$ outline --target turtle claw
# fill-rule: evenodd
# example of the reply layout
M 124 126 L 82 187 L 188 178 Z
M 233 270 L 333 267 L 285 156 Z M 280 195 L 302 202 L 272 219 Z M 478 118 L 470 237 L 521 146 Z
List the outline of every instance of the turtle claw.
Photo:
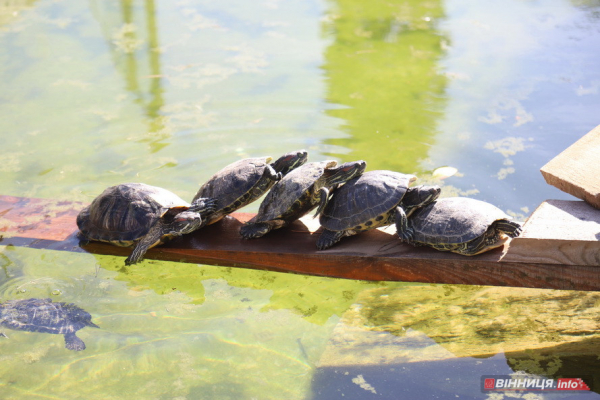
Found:
M 266 223 L 245 223 L 240 229 L 240 235 L 245 239 L 250 239 L 259 238 L 263 236 L 268 233 L 271 229 L 270 225 Z
M 316 243 L 317 250 L 324 250 L 329 248 L 341 240 L 345 233 L 344 231 L 332 231 L 325 229 L 321 234 Z
M 129 257 L 127 257 L 125 261 L 125 265 L 128 266 L 132 265 L 138 262 L 140 260 L 133 260 L 130 255 Z
M 522 233 L 522 228 L 519 226 L 512 231 L 507 233 L 508 236 L 512 238 L 514 238 L 518 236 Z
M 79 241 L 79 245 L 81 246 L 85 246 L 89 244 L 89 238 L 80 231 L 79 231 L 76 236 Z
M 214 212 L 217 208 L 217 198 L 199 198 L 194 201 L 188 211 L 198 212 L 203 217 Z
M 398 231 L 398 235 L 401 241 L 407 243 L 411 243 L 414 232 L 412 228 L 407 227 L 401 231 Z
M 79 351 L 85 350 L 86 347 L 84 342 L 78 337 L 73 333 L 68 333 L 64 335 L 65 343 L 65 347 L 70 350 Z
M 408 224 L 408 219 L 402 207 L 398 206 L 396 209 L 395 224 L 396 222 L 397 233 L 401 241 L 408 242 L 412 241 L 412 236 L 413 238 L 414 231 Z

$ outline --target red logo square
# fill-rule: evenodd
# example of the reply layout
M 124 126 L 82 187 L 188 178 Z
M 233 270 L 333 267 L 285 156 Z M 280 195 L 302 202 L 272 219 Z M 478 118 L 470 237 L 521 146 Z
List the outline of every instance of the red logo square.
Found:
M 495 387 L 495 379 L 493 378 L 486 378 L 484 381 L 484 388 L 487 389 L 494 389 Z

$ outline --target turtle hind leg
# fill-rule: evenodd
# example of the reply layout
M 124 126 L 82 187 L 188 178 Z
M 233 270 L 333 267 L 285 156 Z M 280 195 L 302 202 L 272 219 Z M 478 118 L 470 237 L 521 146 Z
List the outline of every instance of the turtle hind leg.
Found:
M 505 241 L 501 237 L 498 230 L 492 225 L 483 235 L 468 242 L 460 244 L 454 252 L 462 255 L 469 256 L 477 255 L 503 245 Z
M 398 235 L 401 240 L 408 243 L 412 242 L 413 233 L 413 229 L 408 226 L 408 219 L 402 207 L 398 206 L 395 213 L 395 222 L 397 230 Z
M 333 231 L 325 229 L 321 234 L 316 242 L 316 246 L 318 250 L 323 250 L 327 249 L 331 247 L 342 239 L 345 235 L 345 231 Z
M 70 350 L 79 351 L 84 350 L 86 347 L 84 342 L 78 337 L 76 335 L 74 332 L 72 332 L 64 334 L 65 343 L 65 347 Z
M 248 239 L 259 238 L 263 236 L 272 230 L 277 229 L 285 225 L 285 221 L 281 220 L 273 220 L 275 221 L 257 222 L 248 222 L 243 225 L 240 229 L 240 234 L 244 239 Z
M 499 220 L 495 222 L 495 229 L 503 233 L 512 238 L 519 236 L 522 232 L 521 225 L 517 223 L 506 220 Z
M 250 239 L 262 237 L 266 234 L 272 230 L 271 225 L 262 221 L 261 223 L 256 223 L 244 224 L 240 229 L 240 235 L 245 239 Z

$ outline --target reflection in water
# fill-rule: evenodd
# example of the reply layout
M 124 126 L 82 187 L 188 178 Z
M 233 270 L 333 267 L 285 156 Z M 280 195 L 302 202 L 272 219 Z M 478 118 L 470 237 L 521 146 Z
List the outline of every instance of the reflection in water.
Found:
M 445 102 L 444 93 L 447 78 L 438 73 L 438 63 L 443 54 L 445 39 L 436 28 L 437 21 L 444 13 L 440 0 L 423 2 L 415 0 L 392 3 L 380 0 L 367 3 L 360 0 L 339 0 L 325 21 L 325 31 L 333 36 L 334 42 L 325 52 L 326 61 L 324 66 L 328 79 L 328 102 L 346 106 L 330 110 L 327 114 L 343 119 L 346 124 L 343 128 L 351 136 L 344 139 L 334 139 L 327 141 L 352 150 L 346 159 L 363 159 L 368 161 L 370 170 L 379 169 L 389 169 L 409 173 L 415 172 L 420 160 L 426 158 L 429 148 L 433 144 L 437 120 L 441 116 Z
M 0 0 L 0 32 L 3 26 L 10 24 L 20 17 L 20 14 L 29 9 L 33 7 L 33 5 L 39 0 Z
M 192 264 L 146 260 L 144 263 L 124 267 L 120 258 L 95 255 L 100 265 L 107 270 L 118 272 L 114 279 L 127 282 L 130 291 L 134 293 L 150 289 L 160 295 L 172 293 L 181 293 L 190 299 L 190 304 L 203 304 L 206 300 L 206 285 L 211 285 L 212 280 L 226 280 L 232 294 L 237 288 L 246 288 L 256 290 L 265 290 L 270 293 L 269 302 L 258 307 L 259 312 L 267 312 L 271 310 L 289 310 L 314 324 L 323 325 L 331 318 L 342 314 L 355 300 L 359 293 L 381 283 L 276 273 L 257 270 L 210 266 L 200 266 Z M 257 307 L 249 298 L 233 299 L 231 294 L 218 292 L 215 294 L 237 301 L 246 302 L 248 307 Z
M 446 165 L 458 168 L 437 171 L 455 185 L 464 173 L 463 189 L 480 189 L 486 201 L 504 195 L 507 207 L 536 206 L 550 191 L 540 184 L 536 167 L 524 174 L 519 165 L 541 164 L 574 141 L 573 131 L 582 134 L 597 114 L 598 84 L 594 67 L 597 63 L 597 7 L 588 8 L 591 24 L 565 1 L 486 3 L 451 1 L 404 2 L 310 1 L 220 2 L 185 0 L 175 2 L 74 0 L 0 1 L 0 78 L 0 131 L 4 140 L 0 158 L 1 194 L 89 201 L 115 181 L 140 180 L 192 196 L 197 186 L 221 166 L 249 155 L 279 154 L 293 148 L 308 147 L 313 158 L 322 158 L 325 151 L 368 160 L 370 169 L 385 168 L 414 172 Z M 482 398 L 477 379 L 483 370 L 507 374 L 515 370 L 554 375 L 582 369 L 595 371 L 598 328 L 592 316 L 598 312 L 593 296 L 565 292 L 521 290 L 361 282 L 152 261 L 125 270 L 118 258 L 0 246 L 0 294 L 7 298 L 50 297 L 58 301 L 73 301 L 91 313 L 102 330 L 82 329 L 78 334 L 89 344 L 86 353 L 68 352 L 52 338 L 12 335 L 10 341 L 0 340 L 0 398 L 56 397 L 123 398 L 123 392 L 142 398 L 217 398 L 306 399 L 311 380 L 317 383 L 330 333 L 341 349 L 353 338 L 361 356 L 328 352 L 356 364 L 328 370 L 340 378 L 332 388 L 330 400 L 352 386 L 360 399 L 376 394 L 381 398 L 424 398 L 423 394 L 438 390 L 439 398 Z M 534 39 L 533 48 L 516 51 L 524 36 Z M 7 6 L 36 6 L 30 10 L 6 14 Z M 319 32 L 319 23 L 333 40 L 329 47 Z M 369 359 L 378 361 L 367 366 L 355 363 Z
M 110 49 L 115 66 L 125 79 L 126 89 L 136 96 L 134 101 L 142 106 L 149 121 L 148 131 L 159 135 L 152 140 L 152 152 L 156 152 L 167 145 L 159 142 L 167 137 L 159 134 L 164 130 L 164 121 L 159 112 L 164 103 L 163 94 L 160 55 L 160 48 L 155 4 L 153 0 L 121 0 L 119 9 L 115 2 L 93 1 L 91 4 L 94 15 L 100 24 L 106 41 Z
M 328 348 L 323 357 L 323 365 L 329 368 L 343 365 L 388 366 L 467 358 L 487 359 L 504 352 L 508 364 L 514 371 L 549 377 L 594 375 L 593 390 L 600 390 L 598 375 L 600 368 L 596 355 L 600 353 L 600 323 L 597 318 L 600 308 L 600 293 L 588 292 L 452 285 L 426 285 L 401 288 L 382 287 L 362 292 L 354 306 L 345 313 L 331 340 L 335 345 Z M 482 371 L 494 364 L 482 361 Z

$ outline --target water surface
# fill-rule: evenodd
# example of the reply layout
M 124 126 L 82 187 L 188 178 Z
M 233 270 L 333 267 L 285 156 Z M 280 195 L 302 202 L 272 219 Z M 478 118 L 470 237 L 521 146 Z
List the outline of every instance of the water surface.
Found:
M 244 156 L 276 155 L 306 147 L 312 161 L 366 159 L 369 169 L 391 169 L 419 175 L 421 181 L 443 185 L 443 196 L 462 195 L 489 201 L 523 221 L 542 200 L 572 198 L 544 183 L 539 168 L 599 123 L 600 4 L 594 1 L 568 1 L 480 3 L 449 0 L 387 2 L 266 0 L 258 2 L 182 0 L 178 2 L 31 0 L 0 2 L 0 194 L 91 202 L 108 185 L 133 181 L 166 187 L 188 200 L 217 169 Z M 78 332 L 88 348 L 81 352 L 67 351 L 61 336 L 5 330 L 10 339 L 0 338 L 0 395 L 3 399 L 48 398 L 264 399 L 353 398 L 502 398 L 502 394 L 481 394 L 480 375 L 523 373 L 545 376 L 595 374 L 598 367 L 598 297 L 590 293 L 467 286 L 361 282 L 202 265 L 148 261 L 124 269 L 123 258 L 0 246 L 0 291 L 2 300 L 39 297 L 75 303 L 89 312 L 101 329 L 86 328 Z M 548 393 L 511 393 L 513 398 L 568 398 Z M 449 165 L 459 173 L 442 180 L 434 171 Z M 570 398 L 597 398 L 594 392 L 566 395 Z M 257 211 L 258 203 L 244 210 Z

